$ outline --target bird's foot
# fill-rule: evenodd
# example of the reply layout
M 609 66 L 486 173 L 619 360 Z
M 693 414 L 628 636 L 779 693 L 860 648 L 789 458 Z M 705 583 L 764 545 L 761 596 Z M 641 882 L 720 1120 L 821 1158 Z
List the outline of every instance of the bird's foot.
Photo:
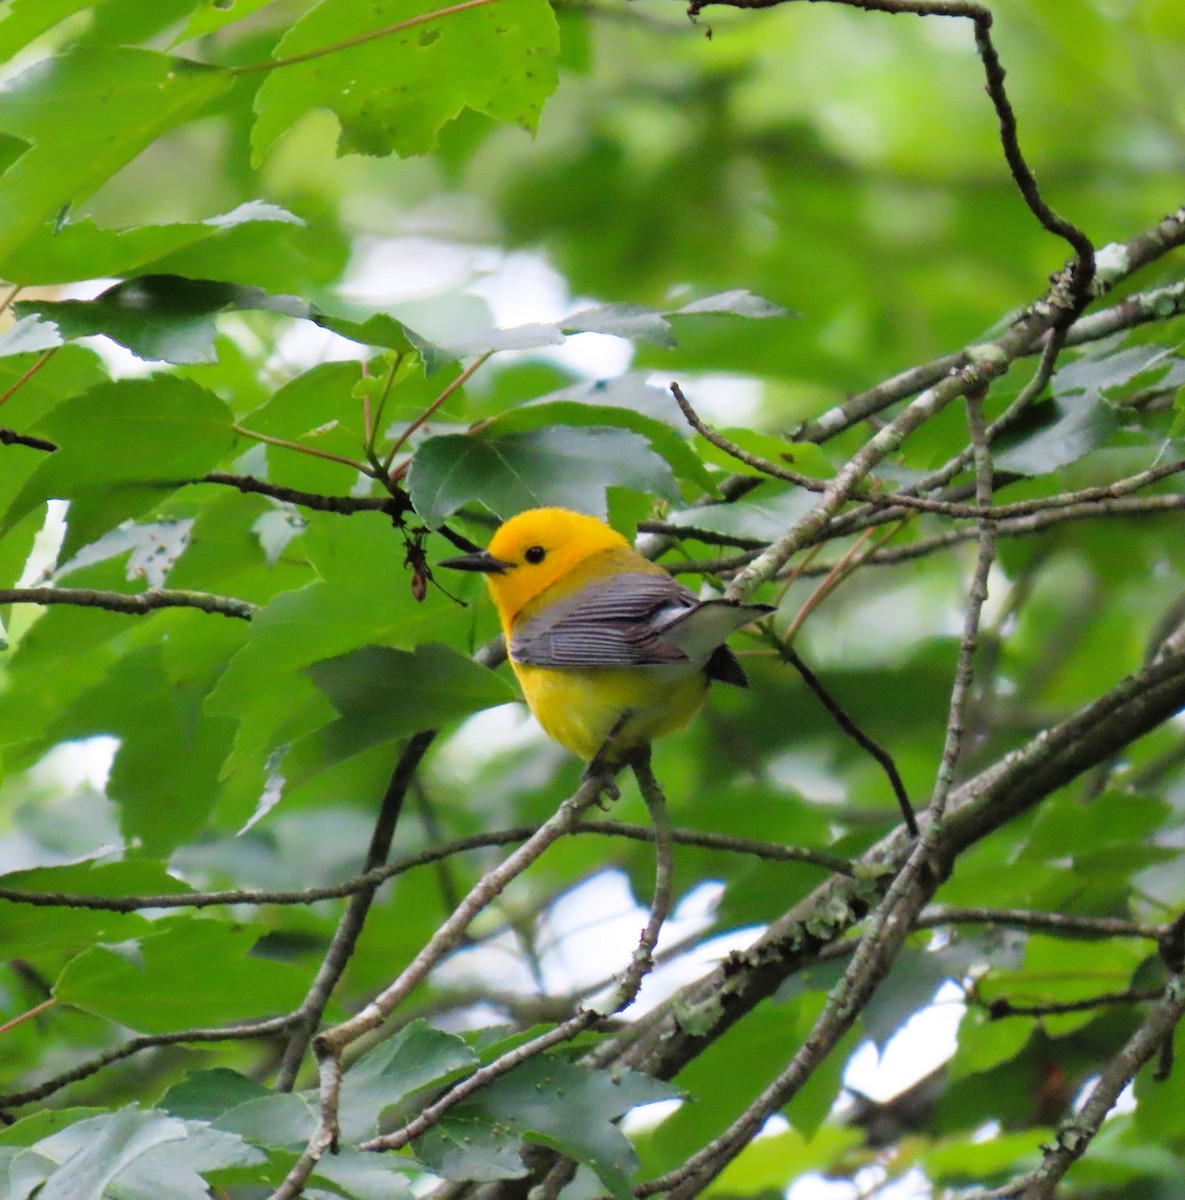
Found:
M 596 785 L 599 793 L 596 803 L 603 811 L 608 811 L 610 804 L 620 799 L 620 792 L 612 773 L 612 769 L 605 762 L 594 759 L 585 770 L 582 776 L 582 782 L 590 782 Z

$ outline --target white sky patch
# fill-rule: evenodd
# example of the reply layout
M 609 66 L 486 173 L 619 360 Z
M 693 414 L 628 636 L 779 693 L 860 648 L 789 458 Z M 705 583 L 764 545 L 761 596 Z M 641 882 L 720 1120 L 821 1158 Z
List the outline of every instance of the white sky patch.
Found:
M 47 508 L 46 520 L 37 535 L 23 572 L 17 583 L 17 587 L 31 587 L 44 582 L 56 559 L 66 533 L 66 522 L 67 502 L 59 500 L 49 500 Z
M 693 409 L 709 424 L 725 426 L 748 426 L 755 420 L 762 402 L 763 387 L 759 380 L 724 374 L 710 374 L 679 382 Z M 669 374 L 654 373 L 646 381 L 657 387 L 666 389 L 671 382 Z
M 1128 1083 L 1118 1097 L 1107 1115 L 1108 1120 L 1115 1116 L 1131 1113 L 1136 1109 L 1136 1103 L 1133 1083 Z M 1075 1096 L 1071 1106 L 1072 1110 L 1075 1114 L 1080 1112 L 1099 1082 L 1100 1076 L 1096 1073 L 1086 1079 Z
M 853 1200 L 858 1194 L 852 1182 L 831 1180 L 817 1173 L 810 1173 L 800 1177 L 793 1182 L 785 1195 L 785 1200 Z
M 546 736 L 524 704 L 515 701 L 478 712 L 465 720 L 442 748 L 438 758 L 449 774 L 463 782 L 475 779 L 484 764 L 497 754 L 534 745 L 542 747 L 547 744 Z
M 60 744 L 49 751 L 29 772 L 34 787 L 52 788 L 68 794 L 85 785 L 98 792 L 105 791 L 120 740 L 111 735 L 100 735 L 88 739 Z
M 560 993 L 570 988 L 587 988 L 601 983 L 626 967 L 647 917 L 646 909 L 636 903 L 624 873 L 615 870 L 602 872 L 563 895 L 540 920 L 538 942 L 541 973 L 549 991 Z M 663 928 L 658 951 L 706 927 L 708 920 L 703 900 L 692 892 L 688 908 L 679 903 Z M 645 1003 L 639 1002 L 631 1012 L 640 1013 L 674 989 L 670 986 L 663 988 L 662 967 L 646 979 Z
M 521 251 L 503 254 L 491 249 L 476 257 L 474 265 L 481 276 L 466 289 L 472 294 L 485 299 L 498 326 L 507 327 L 557 320 L 571 309 L 572 303 L 566 281 L 541 253 Z
M 338 291 L 343 298 L 354 303 L 380 306 L 435 296 L 462 288 L 473 275 L 474 248 L 455 243 L 426 237 L 397 237 L 362 244 L 357 251 L 345 278 Z
M 863 1042 L 849 1062 L 844 1075 L 844 1084 L 880 1103 L 889 1100 L 917 1082 L 948 1060 L 956 1051 L 958 1026 L 965 1011 L 962 990 L 952 982 L 946 982 L 939 988 L 931 1004 L 917 1012 L 888 1043 L 880 1056 L 871 1041 Z
M 325 362 L 354 360 L 367 357 L 368 348 L 307 321 L 293 319 L 278 335 L 273 352 L 266 365 L 267 370 L 288 373 L 306 370 Z
M 684 1101 L 677 1099 L 671 1099 L 640 1106 L 627 1113 L 621 1122 L 622 1131 L 630 1136 L 651 1130 L 661 1124 L 683 1106 Z
M 635 901 L 624 873 L 616 869 L 600 872 L 568 891 L 538 920 L 536 943 L 537 970 L 548 995 L 568 995 L 571 991 L 611 986 L 611 980 L 627 966 L 647 917 L 647 910 Z M 514 932 L 506 930 L 453 956 L 439 970 L 436 977 L 445 985 L 485 984 L 497 990 L 519 994 L 538 994 L 537 979 L 524 958 L 521 944 Z M 761 931 L 747 928 L 713 939 L 661 965 L 648 976 L 638 1001 L 628 1010 L 631 1017 L 641 1015 L 682 986 L 701 976 L 731 950 L 749 945 Z M 661 936 L 657 953 L 693 937 L 708 926 L 722 889 L 718 883 L 709 882 L 692 889 L 676 907 Z

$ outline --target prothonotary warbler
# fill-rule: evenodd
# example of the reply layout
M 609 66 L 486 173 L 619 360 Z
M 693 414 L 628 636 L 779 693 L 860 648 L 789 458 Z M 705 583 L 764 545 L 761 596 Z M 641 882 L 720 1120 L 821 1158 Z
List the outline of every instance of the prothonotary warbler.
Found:
M 743 605 L 719 599 L 700 601 L 692 591 L 633 550 L 625 538 L 599 519 L 560 508 L 541 508 L 522 512 L 501 525 L 485 550 L 446 560 L 441 566 L 483 573 L 502 625 L 510 661 L 531 710 L 547 734 L 582 759 L 593 760 L 613 735 L 605 757 L 611 762 L 644 743 L 683 727 L 701 706 L 712 678 L 743 687 L 748 683 L 741 664 L 723 642 L 730 633 L 774 610 L 765 605 Z

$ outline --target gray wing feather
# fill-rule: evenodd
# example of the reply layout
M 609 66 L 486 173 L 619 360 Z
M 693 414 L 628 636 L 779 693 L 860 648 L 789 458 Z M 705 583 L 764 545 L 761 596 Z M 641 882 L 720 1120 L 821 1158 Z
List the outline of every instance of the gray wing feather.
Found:
M 619 666 L 624 667 L 686 663 L 689 657 L 679 647 L 660 637 L 667 624 L 683 610 L 690 610 L 698 604 L 694 593 L 668 576 L 627 572 L 586 588 L 569 600 L 557 602 L 530 621 L 526 631 L 513 637 L 509 649 L 512 658 L 524 664 L 547 667 Z

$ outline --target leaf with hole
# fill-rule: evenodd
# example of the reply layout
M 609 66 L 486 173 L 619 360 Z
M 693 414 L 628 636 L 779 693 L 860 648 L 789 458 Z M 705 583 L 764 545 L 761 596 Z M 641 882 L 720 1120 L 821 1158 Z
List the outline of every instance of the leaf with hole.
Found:
M 544 102 L 555 87 L 558 32 L 555 18 L 546 0 L 505 0 L 450 13 L 430 22 L 416 21 L 432 10 L 420 0 L 323 0 L 289 28 L 274 50 L 277 60 L 310 54 L 310 62 L 296 62 L 268 75 L 256 94 L 252 147 L 257 165 L 298 118 L 313 108 L 331 109 L 341 124 L 338 153 L 419 155 L 434 149 L 441 129 L 468 108 L 534 132 Z M 330 45 L 337 48 L 332 55 L 316 54 Z

